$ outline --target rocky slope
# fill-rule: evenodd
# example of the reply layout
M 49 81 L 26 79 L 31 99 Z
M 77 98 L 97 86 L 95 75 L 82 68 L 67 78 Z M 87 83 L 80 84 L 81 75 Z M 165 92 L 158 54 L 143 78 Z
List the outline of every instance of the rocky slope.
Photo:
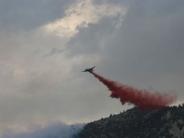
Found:
M 111 115 L 107 118 L 92 122 L 86 125 L 83 129 L 76 137 L 79 138 L 184 138 L 184 103 L 183 105 L 176 107 L 169 107 L 161 109 L 155 110 L 149 110 L 143 111 L 137 108 L 134 108 L 127 111 L 119 114 L 117 115 Z

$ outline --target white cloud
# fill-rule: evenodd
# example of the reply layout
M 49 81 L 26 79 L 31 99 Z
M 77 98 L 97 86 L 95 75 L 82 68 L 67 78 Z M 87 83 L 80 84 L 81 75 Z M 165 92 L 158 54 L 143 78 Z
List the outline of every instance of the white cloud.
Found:
M 93 0 L 80 0 L 76 3 L 71 5 L 65 12 L 65 16 L 62 18 L 48 24 L 43 27 L 48 33 L 52 33 L 57 35 L 61 37 L 70 38 L 77 34 L 79 32 L 79 28 L 84 28 L 89 26 L 89 24 L 95 24 L 105 17 L 112 17 L 120 15 L 122 17 L 126 12 L 126 8 L 123 7 L 118 5 L 112 4 L 104 4 L 98 5 L 93 2 Z

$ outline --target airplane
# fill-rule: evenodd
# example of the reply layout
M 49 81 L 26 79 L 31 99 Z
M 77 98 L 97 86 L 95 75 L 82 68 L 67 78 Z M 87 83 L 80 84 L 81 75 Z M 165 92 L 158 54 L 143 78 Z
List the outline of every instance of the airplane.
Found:
M 94 69 L 96 66 L 92 66 L 94 67 L 88 68 L 82 71 L 83 72 L 88 72 L 92 73 Z

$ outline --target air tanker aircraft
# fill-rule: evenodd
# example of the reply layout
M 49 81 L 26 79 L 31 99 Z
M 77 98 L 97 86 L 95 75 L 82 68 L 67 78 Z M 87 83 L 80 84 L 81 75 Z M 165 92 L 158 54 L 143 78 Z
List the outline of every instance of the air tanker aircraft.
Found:
M 92 73 L 94 69 L 96 66 L 92 66 L 94 67 L 88 68 L 82 71 L 83 72 L 87 72 Z

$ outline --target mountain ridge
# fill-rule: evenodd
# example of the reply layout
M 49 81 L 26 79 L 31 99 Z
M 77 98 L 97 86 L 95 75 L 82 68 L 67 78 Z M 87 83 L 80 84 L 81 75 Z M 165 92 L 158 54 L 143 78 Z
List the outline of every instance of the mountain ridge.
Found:
M 170 107 L 166 107 L 161 109 L 149 110 L 142 110 L 136 107 L 135 107 L 124 112 L 119 114 L 113 115 L 108 116 L 110 117 L 100 119 L 100 120 L 95 121 L 91 122 L 84 126 L 84 127 L 81 132 L 80 132 L 74 137 L 79 138 L 184 138 L 184 104 L 182 104 L 182 105 Z

